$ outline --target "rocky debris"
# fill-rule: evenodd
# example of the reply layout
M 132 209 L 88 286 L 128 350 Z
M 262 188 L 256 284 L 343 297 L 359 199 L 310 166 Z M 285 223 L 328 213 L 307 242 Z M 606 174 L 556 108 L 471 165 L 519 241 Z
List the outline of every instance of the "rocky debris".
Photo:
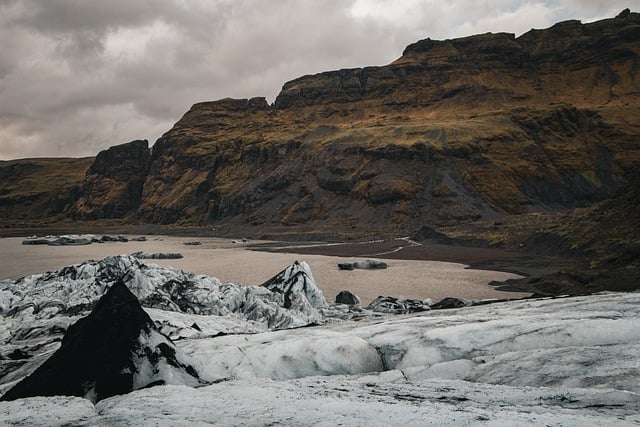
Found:
M 395 314 L 404 314 L 416 312 L 426 311 L 431 309 L 431 300 L 426 300 L 422 301 L 402 298 L 397 298 L 389 296 L 379 296 L 370 303 L 366 308 L 367 309 L 376 312 Z
M 90 314 L 70 326 L 63 338 L 61 347 L 34 372 L 5 393 L 0 400 L 8 401 L 25 397 L 63 395 L 84 397 L 95 402 L 111 396 L 150 386 L 169 383 L 176 384 L 196 385 L 201 382 L 197 371 L 186 361 L 170 340 L 157 331 L 153 322 L 141 307 L 138 301 L 122 281 L 117 281 L 100 299 Z
M 112 236 L 108 235 L 104 235 L 100 237 L 94 237 L 90 235 L 86 236 L 80 235 L 77 236 L 73 235 L 64 235 L 62 236 L 54 236 L 40 237 L 34 236 L 26 238 L 22 243 L 24 245 L 45 245 L 56 246 L 79 245 L 87 245 L 93 243 L 120 242 L 137 241 L 147 241 L 146 237 L 143 236 L 130 239 L 121 235 Z
M 140 259 L 180 259 L 184 256 L 180 253 L 151 253 L 140 251 L 138 251 L 131 254 L 134 257 Z
M 91 240 L 81 237 L 62 236 L 48 243 L 49 246 L 70 246 L 87 245 L 91 244 Z
M 199 241 L 191 241 L 189 242 L 184 242 L 183 245 L 192 246 L 198 246 L 203 244 Z
M 341 270 L 368 269 L 366 270 L 375 269 L 386 269 L 388 266 L 388 264 L 382 261 L 374 259 L 368 259 L 364 261 L 358 261 L 350 263 L 339 263 L 337 267 Z
M 450 297 L 446 297 L 440 301 L 432 305 L 431 304 L 431 309 L 448 309 L 464 307 L 474 305 L 472 301 L 456 298 Z
M 59 237 L 51 236 L 39 238 L 37 237 L 32 238 L 32 237 L 23 240 L 22 245 L 38 245 L 61 246 L 71 246 L 86 245 L 91 244 L 91 239 L 85 237 L 79 236 L 64 235 Z
M 335 302 L 338 304 L 357 305 L 359 305 L 361 301 L 359 297 L 351 292 L 346 290 L 344 290 L 339 293 L 336 296 Z
M 117 242 L 127 242 L 130 240 L 126 237 L 121 235 L 113 236 L 108 235 L 104 235 L 99 238 L 96 238 L 92 240 L 92 241 L 96 243 Z
M 22 241 L 23 246 L 24 245 L 48 245 L 51 240 L 53 239 L 47 238 L 30 237 Z

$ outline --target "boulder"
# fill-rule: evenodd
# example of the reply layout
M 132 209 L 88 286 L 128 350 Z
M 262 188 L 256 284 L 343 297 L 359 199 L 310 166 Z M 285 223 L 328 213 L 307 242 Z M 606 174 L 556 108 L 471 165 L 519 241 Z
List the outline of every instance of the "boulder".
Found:
M 339 263 L 337 267 L 341 270 L 368 269 L 386 269 L 388 266 L 388 264 L 379 260 L 373 259 L 369 259 L 362 261 L 358 261 L 350 263 Z
M 336 297 L 336 298 L 335 302 L 339 304 L 356 305 L 360 304 L 360 298 L 356 295 L 349 291 L 345 290 L 342 290 Z
M 432 309 L 447 309 L 458 308 L 472 305 L 473 302 L 457 298 L 447 297 L 436 303 L 431 306 Z
M 368 259 L 364 261 L 358 261 L 354 263 L 354 267 L 357 269 L 386 269 L 388 266 L 388 264 L 379 260 L 373 259 Z

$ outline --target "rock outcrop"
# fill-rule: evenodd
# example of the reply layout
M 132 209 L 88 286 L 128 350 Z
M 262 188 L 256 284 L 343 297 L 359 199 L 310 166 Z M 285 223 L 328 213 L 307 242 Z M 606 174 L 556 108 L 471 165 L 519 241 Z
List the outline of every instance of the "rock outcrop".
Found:
M 72 208 L 70 213 L 72 217 L 80 219 L 121 218 L 134 213 L 140 204 L 144 182 L 148 171 L 150 154 L 147 140 L 137 140 L 127 143 L 112 147 L 99 153 L 87 171 L 81 190 L 81 196 Z
M 94 402 L 118 394 L 124 394 L 136 389 L 169 382 L 196 385 L 200 382 L 198 371 L 185 361 L 171 341 L 157 331 L 153 322 L 121 280 L 115 283 L 98 302 L 90 314 L 69 327 L 63 338 L 61 347 L 34 372 L 5 393 L 0 400 L 13 400 L 25 397 L 63 395 L 86 397 Z

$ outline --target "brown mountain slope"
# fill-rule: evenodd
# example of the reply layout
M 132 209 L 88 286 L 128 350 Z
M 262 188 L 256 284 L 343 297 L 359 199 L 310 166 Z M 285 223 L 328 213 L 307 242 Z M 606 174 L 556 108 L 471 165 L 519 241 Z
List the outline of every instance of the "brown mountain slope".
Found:
M 504 215 L 565 210 L 611 197 L 638 169 L 639 150 L 640 84 L 638 77 L 640 45 L 640 14 L 623 13 L 619 17 L 589 24 L 567 21 L 545 30 L 534 30 L 517 38 L 509 34 L 487 34 L 446 41 L 423 40 L 408 47 L 401 58 L 386 66 L 334 71 L 300 78 L 285 84 L 272 107 L 263 99 L 221 101 L 197 104 L 155 144 L 139 210 L 139 218 L 149 222 L 214 224 L 252 230 L 370 234 L 410 233 L 421 225 L 451 225 L 472 220 L 498 218 Z
M 81 183 L 63 184 L 59 191 L 69 202 L 44 213 L 82 219 L 124 218 L 128 221 L 181 225 L 212 225 L 224 232 L 260 234 L 385 235 L 409 234 L 422 226 L 448 226 L 538 212 L 559 212 L 607 199 L 636 174 L 640 163 L 640 79 L 640 15 L 626 11 L 615 18 L 587 24 L 569 20 L 544 30 L 533 30 L 517 38 L 510 34 L 486 34 L 446 41 L 422 40 L 407 47 L 402 56 L 389 65 L 325 72 L 287 82 L 272 106 L 262 98 L 243 100 L 226 99 L 197 104 L 154 144 L 150 154 L 144 141 L 135 141 L 100 153 Z M 42 215 L 38 211 L 7 207 L 7 215 Z
M 7 161 L 0 161 L 0 224 L 5 225 L 14 224 L 24 221 L 29 221 L 55 218 L 60 219 L 63 211 L 79 196 L 81 186 L 86 171 L 92 164 L 93 158 L 70 159 L 62 158 L 38 158 Z

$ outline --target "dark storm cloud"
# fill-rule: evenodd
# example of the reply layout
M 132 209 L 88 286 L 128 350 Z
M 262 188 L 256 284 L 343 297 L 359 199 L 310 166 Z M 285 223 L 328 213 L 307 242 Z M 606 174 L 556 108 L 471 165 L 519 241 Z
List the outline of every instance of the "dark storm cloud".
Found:
M 588 20 L 615 15 L 625 7 L 640 9 L 640 1 L 577 1 L 452 0 L 447 2 L 431 0 L 199 0 L 116 0 L 106 1 L 68 0 L 14 1 L 0 0 L 0 158 L 61 155 L 70 156 L 91 155 L 108 146 L 139 138 L 155 139 L 170 127 L 195 102 L 226 97 L 266 96 L 272 102 L 284 82 L 300 75 L 338 68 L 389 63 L 400 55 L 405 45 L 425 37 L 440 38 L 454 37 L 489 31 L 511 31 L 519 34 L 531 28 L 543 28 L 563 19 L 574 18 Z

